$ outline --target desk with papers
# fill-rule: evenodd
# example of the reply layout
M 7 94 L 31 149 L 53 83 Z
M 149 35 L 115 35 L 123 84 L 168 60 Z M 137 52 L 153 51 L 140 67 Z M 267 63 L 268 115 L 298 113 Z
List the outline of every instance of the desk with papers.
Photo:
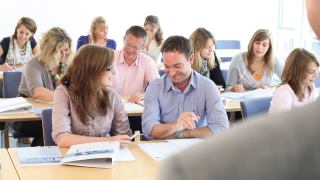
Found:
M 19 176 L 21 180 L 41 180 L 45 178 L 47 180 L 57 180 L 55 179 L 64 180 L 75 179 L 79 180 L 96 179 L 102 179 L 115 180 L 119 179 L 142 180 L 151 180 L 156 179 L 159 168 L 159 162 L 154 160 L 145 153 L 143 151 L 138 145 L 137 142 L 128 145 L 128 148 L 133 155 L 135 159 L 134 161 L 120 162 L 115 162 L 112 168 L 110 169 L 92 168 L 61 165 L 32 166 L 20 166 L 17 150 L 16 148 L 11 148 L 8 150 L 13 163 Z M 68 150 L 65 148 L 61 148 L 62 152 L 64 153 Z

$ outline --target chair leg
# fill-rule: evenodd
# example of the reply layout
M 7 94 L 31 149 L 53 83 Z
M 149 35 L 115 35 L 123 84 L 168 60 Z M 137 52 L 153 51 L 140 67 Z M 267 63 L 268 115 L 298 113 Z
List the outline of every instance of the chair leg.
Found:
M 4 143 L 5 148 L 9 148 L 9 131 L 7 128 L 4 130 L 4 135 L 3 133 L 4 137 L 3 135 Z

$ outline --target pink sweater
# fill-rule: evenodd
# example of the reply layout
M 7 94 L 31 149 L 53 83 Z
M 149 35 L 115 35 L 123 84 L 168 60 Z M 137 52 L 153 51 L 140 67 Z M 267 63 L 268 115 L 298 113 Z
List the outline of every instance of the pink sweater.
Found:
M 304 93 L 305 94 L 305 98 L 301 101 L 300 102 L 297 96 L 296 96 L 294 92 L 291 88 L 289 84 L 286 84 L 282 85 L 276 89 L 273 95 L 270 107 L 269 112 L 273 112 L 288 111 L 295 108 L 300 107 L 308 103 L 316 101 L 315 88 L 314 86 L 313 89 L 311 93 L 309 94 L 306 89 Z
M 110 132 L 113 132 L 113 134 L 125 134 L 130 135 L 132 134 L 129 123 L 128 118 L 123 105 L 119 96 L 112 88 L 108 88 L 109 92 L 109 96 L 112 106 L 112 107 L 107 109 L 107 114 L 104 116 L 97 116 L 89 120 L 87 124 L 83 124 L 79 119 L 75 109 L 75 105 L 71 101 L 70 96 L 65 86 L 59 85 L 56 89 L 54 95 L 53 115 L 52 120 L 52 137 L 56 143 L 64 134 L 73 134 L 85 136 L 98 137 L 106 137 L 110 136 Z

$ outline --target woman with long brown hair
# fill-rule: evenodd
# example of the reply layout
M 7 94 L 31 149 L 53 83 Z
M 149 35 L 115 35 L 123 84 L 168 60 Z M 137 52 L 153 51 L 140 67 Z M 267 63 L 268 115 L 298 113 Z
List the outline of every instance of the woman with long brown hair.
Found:
M 276 89 L 272 98 L 271 104 L 269 112 L 284 111 L 288 111 L 294 108 L 299 107 L 311 102 L 315 101 L 315 87 L 314 82 L 317 77 L 319 65 L 319 63 L 314 55 L 306 50 L 302 48 L 295 48 L 289 55 L 286 61 L 283 73 L 281 78 L 282 82 L 280 86 Z
M 275 58 L 273 51 L 273 47 L 270 30 L 264 29 L 258 29 L 253 35 L 248 45 L 248 51 L 240 53 L 233 58 L 229 68 L 226 86 L 228 90 L 236 92 L 242 92 L 259 88 L 268 88 L 279 84 L 274 77 L 276 75 L 280 79 L 283 67 L 279 60 Z
M 120 97 L 114 90 L 107 87 L 112 85 L 112 65 L 114 58 L 114 53 L 111 49 L 95 45 L 85 45 L 79 49 L 65 75 L 61 80 L 61 84 L 55 90 L 53 111 L 52 130 L 53 139 L 59 147 L 68 147 L 74 144 L 101 141 L 118 141 L 123 144 L 129 143 L 129 137 L 132 133 L 130 128 L 129 121 Z

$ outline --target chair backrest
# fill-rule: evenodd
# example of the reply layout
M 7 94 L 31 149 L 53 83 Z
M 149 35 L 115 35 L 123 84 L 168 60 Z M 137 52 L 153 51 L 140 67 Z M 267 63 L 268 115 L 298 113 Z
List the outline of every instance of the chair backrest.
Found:
M 238 40 L 216 40 L 215 47 L 217 49 L 239 49 L 241 48 L 240 43 L 240 41 Z
M 315 87 L 319 88 L 320 86 L 320 76 L 318 75 L 315 81 Z
M 3 97 L 6 98 L 10 98 L 17 97 L 18 93 L 18 89 L 20 84 L 22 72 L 4 72 L 3 75 Z
M 225 82 L 227 82 L 228 69 L 221 69 L 222 75 Z
M 240 53 L 241 45 L 239 40 L 216 40 L 215 46 L 216 52 L 217 50 L 217 55 L 220 57 L 223 62 L 227 62 L 231 61 L 232 57 L 236 55 L 239 51 Z
M 161 76 L 165 74 L 165 72 L 162 68 L 160 71 L 159 69 L 159 75 Z
M 244 99 L 244 100 L 240 102 L 242 113 L 243 118 L 249 118 L 253 116 L 265 113 L 267 113 L 269 109 L 270 105 L 270 104 L 272 97 L 264 97 L 262 98 L 254 98 Z
M 53 141 L 51 133 L 52 133 L 52 109 L 46 109 L 42 111 L 42 119 L 43 133 L 44 145 L 47 146 L 53 146 L 57 144 Z

